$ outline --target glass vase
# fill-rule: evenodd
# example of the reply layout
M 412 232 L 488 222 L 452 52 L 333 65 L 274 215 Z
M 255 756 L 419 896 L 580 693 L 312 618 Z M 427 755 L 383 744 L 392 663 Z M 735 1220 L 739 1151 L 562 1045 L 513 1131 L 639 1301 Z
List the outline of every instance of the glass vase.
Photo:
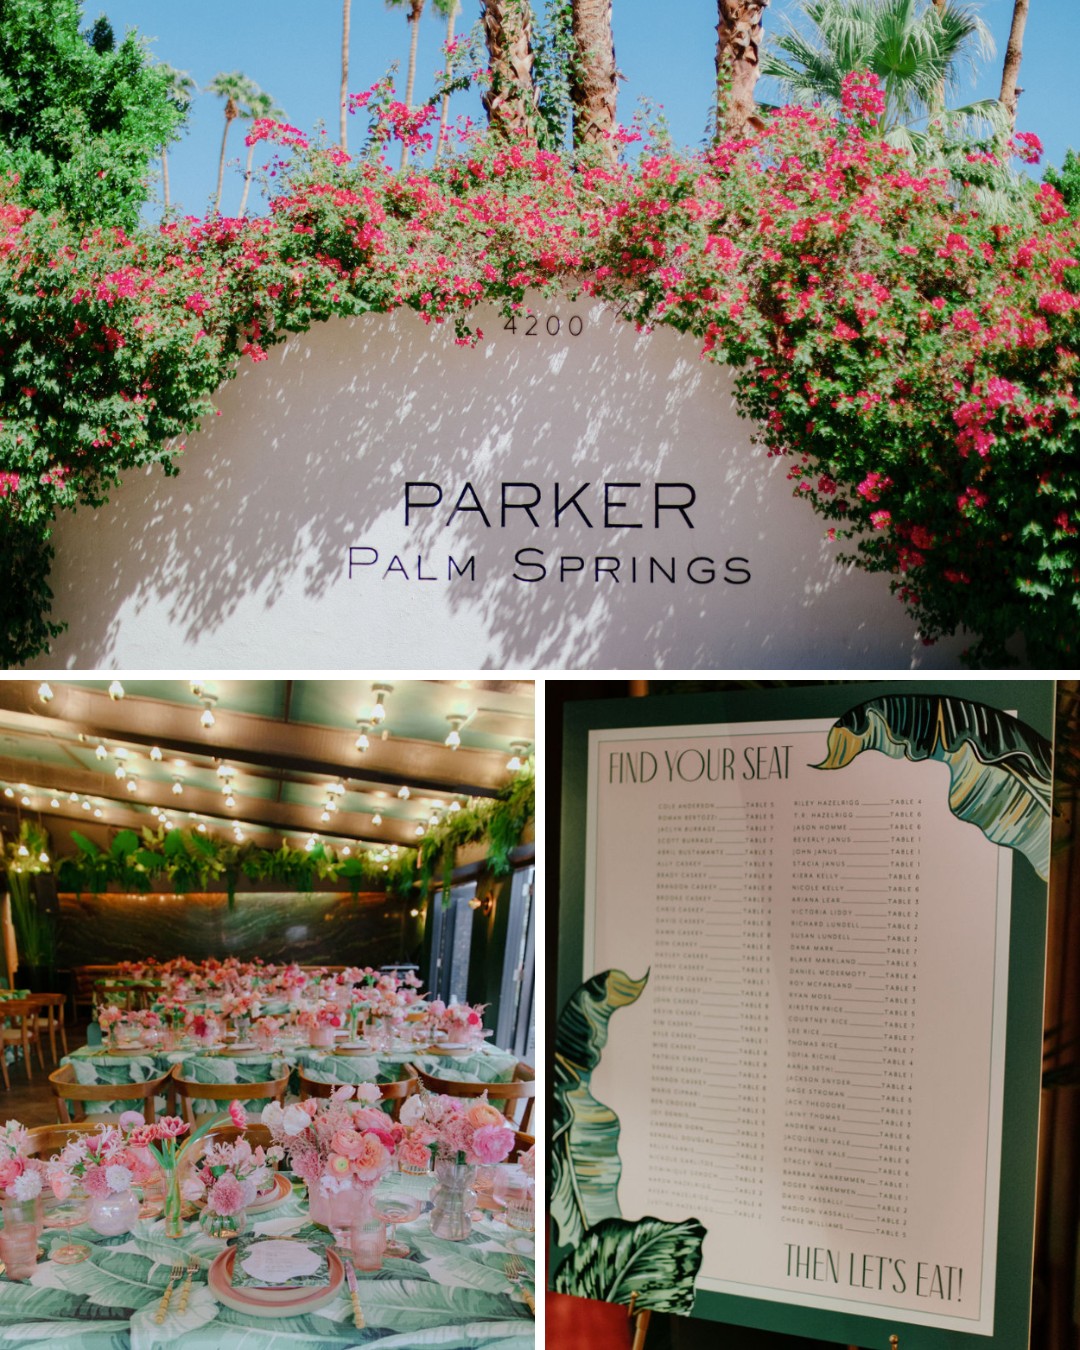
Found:
M 131 1231 L 139 1217 L 140 1202 L 134 1191 L 130 1189 L 122 1192 L 91 1197 L 87 1222 L 93 1230 L 104 1236 L 116 1236 Z
M 374 1193 L 377 1182 L 359 1182 L 354 1178 L 349 1186 L 337 1191 L 324 1192 L 320 1182 L 316 1181 L 309 1188 L 309 1216 L 312 1222 L 328 1228 L 333 1236 L 338 1247 L 343 1249 L 348 1246 L 352 1230 L 363 1225 L 376 1217 L 374 1211 Z
M 184 1234 L 184 1224 L 182 1215 L 183 1207 L 179 1170 L 175 1164 L 163 1168 L 165 1184 L 164 1219 L 165 1237 L 172 1239 L 182 1238 Z
M 244 1208 L 230 1215 L 218 1214 L 207 1207 L 202 1210 L 199 1219 L 199 1225 L 207 1235 L 227 1242 L 243 1233 L 247 1226 L 247 1216 Z
M 431 1205 L 430 1230 L 435 1236 L 453 1241 L 463 1240 L 471 1234 L 473 1222 L 472 1213 L 477 1200 L 475 1188 L 476 1166 L 444 1160 L 436 1160 L 434 1167 L 437 1182 L 430 1193 Z
M 4 1197 L 2 1205 L 3 1228 L 0 1232 L 0 1258 L 3 1262 L 6 1276 L 9 1280 L 20 1281 L 29 1278 L 37 1264 L 38 1240 L 44 1226 L 43 1204 L 40 1197 L 25 1201 Z

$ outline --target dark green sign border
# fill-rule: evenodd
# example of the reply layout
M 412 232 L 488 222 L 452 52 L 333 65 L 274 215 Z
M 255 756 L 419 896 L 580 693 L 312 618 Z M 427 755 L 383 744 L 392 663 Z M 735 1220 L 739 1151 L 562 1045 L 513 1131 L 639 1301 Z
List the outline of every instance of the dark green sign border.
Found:
M 990 1336 L 920 1326 L 778 1302 L 698 1291 L 693 1316 L 874 1349 L 888 1350 L 890 1334 L 899 1334 L 901 1350 L 1022 1350 L 1029 1345 L 1041 1065 L 1047 902 L 1047 887 L 1019 852 L 1014 849 L 994 1334 Z M 561 824 L 559 939 L 557 993 L 559 1010 L 582 981 L 597 972 L 582 970 L 587 809 L 588 733 L 594 729 L 838 717 L 851 706 L 882 694 L 947 694 L 1010 711 L 1049 740 L 1053 737 L 1054 684 L 1044 680 L 937 680 L 917 679 L 569 703 L 565 707 L 564 761 Z M 551 1247 L 549 1270 L 555 1269 L 564 1250 Z

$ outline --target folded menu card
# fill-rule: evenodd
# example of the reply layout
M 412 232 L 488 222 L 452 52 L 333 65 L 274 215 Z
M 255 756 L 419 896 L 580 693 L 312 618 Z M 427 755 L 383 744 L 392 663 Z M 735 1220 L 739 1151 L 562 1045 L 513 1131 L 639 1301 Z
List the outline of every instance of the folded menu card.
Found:
M 237 1240 L 233 1269 L 233 1287 L 273 1288 L 313 1287 L 329 1284 L 329 1268 L 325 1248 L 319 1241 L 244 1235 Z

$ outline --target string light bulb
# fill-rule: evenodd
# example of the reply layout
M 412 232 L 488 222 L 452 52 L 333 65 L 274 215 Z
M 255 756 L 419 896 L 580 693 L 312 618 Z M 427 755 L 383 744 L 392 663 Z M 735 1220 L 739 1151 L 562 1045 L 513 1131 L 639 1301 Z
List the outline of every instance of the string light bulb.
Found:
M 529 742 L 516 741 L 511 743 L 511 756 L 506 765 L 507 771 L 513 773 L 519 772 L 524 768 L 529 746 Z
M 397 793 L 397 797 L 402 800 L 408 800 L 410 797 L 410 790 L 407 785 L 402 784 Z
M 43 864 L 47 865 L 50 861 L 50 855 L 43 849 L 38 856 L 38 861 Z
M 24 844 L 20 844 L 17 851 L 18 856 L 23 857 L 29 857 L 29 848 Z
M 100 761 L 104 761 L 108 756 L 108 752 L 103 742 L 99 741 L 94 753 L 96 758 Z
M 4 796 L 10 799 L 14 797 L 14 790 L 9 786 L 4 788 Z
M 44 703 L 48 703 L 52 701 L 55 695 L 50 685 L 46 682 L 42 682 L 38 687 L 37 693 L 40 700 Z
M 451 729 L 445 740 L 445 745 L 452 750 L 456 750 L 460 747 L 461 743 L 460 729 L 466 719 L 458 715 L 450 715 L 447 719 L 450 723 Z
M 178 777 L 174 777 L 171 790 L 173 795 L 178 796 L 182 795 L 184 789 L 182 780 Z
M 153 746 L 149 752 L 149 756 L 152 761 L 159 762 L 163 759 L 163 751 L 157 746 Z
M 216 724 L 211 702 L 208 700 L 204 699 L 204 709 L 200 717 L 200 723 L 203 728 L 209 730 Z
M 127 791 L 134 794 L 137 790 L 137 781 L 133 775 L 127 779 L 126 784 Z
M 376 812 L 372 817 L 371 824 L 374 826 L 380 826 L 382 823 L 382 818 L 380 813 Z
M 59 808 L 60 804 L 59 799 L 55 796 L 50 799 L 50 806 L 55 809 L 55 808 Z
M 225 796 L 225 805 L 229 808 L 235 808 L 236 802 L 235 797 L 231 791 Z
M 118 680 L 113 680 L 108 687 L 108 694 L 111 700 L 116 701 L 123 700 L 125 693 L 122 683 Z
M 361 728 L 360 733 L 357 737 L 355 743 L 355 748 L 362 753 L 366 751 L 370 745 L 370 741 L 367 733 L 371 730 L 371 721 L 367 719 L 359 719 L 357 725 Z

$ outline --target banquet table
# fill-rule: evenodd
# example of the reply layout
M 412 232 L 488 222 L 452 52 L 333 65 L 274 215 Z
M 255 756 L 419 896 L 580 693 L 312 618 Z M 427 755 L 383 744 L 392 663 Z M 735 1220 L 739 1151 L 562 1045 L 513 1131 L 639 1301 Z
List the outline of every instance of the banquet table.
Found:
M 348 1291 L 344 1283 L 329 1302 L 304 1316 L 266 1318 L 222 1306 L 206 1283 L 209 1266 L 226 1244 L 205 1234 L 195 1220 L 187 1221 L 182 1239 L 168 1240 L 161 1217 L 139 1220 L 133 1232 L 106 1239 L 83 1225 L 72 1230 L 72 1238 L 92 1244 L 91 1257 L 76 1265 L 62 1265 L 42 1257 L 28 1283 L 0 1280 L 0 1344 L 45 1343 L 96 1350 L 156 1350 L 169 1346 L 223 1350 L 368 1346 L 394 1350 L 425 1344 L 485 1350 L 534 1350 L 533 1319 L 517 1288 L 508 1281 L 505 1266 L 513 1253 L 522 1264 L 530 1288 L 534 1277 L 534 1241 L 484 1213 L 468 1239 L 452 1242 L 432 1236 L 426 1211 L 411 1223 L 399 1225 L 396 1233 L 411 1248 L 407 1258 L 387 1258 L 377 1274 L 356 1271 L 365 1329 L 355 1329 Z M 252 1232 L 276 1236 L 330 1237 L 309 1225 L 304 1187 L 296 1185 L 276 1206 L 250 1216 Z M 198 1261 L 185 1311 L 169 1311 L 160 1326 L 154 1319 L 175 1261 Z M 430 1180 L 393 1174 L 382 1184 L 395 1193 L 410 1189 L 426 1198 Z M 43 1240 L 46 1253 L 65 1236 L 46 1230 Z
M 150 1049 L 120 1052 L 103 1047 L 82 1046 L 61 1060 L 74 1066 L 76 1082 L 87 1084 L 141 1082 L 167 1072 L 175 1063 L 183 1064 L 183 1076 L 207 1083 L 255 1082 L 268 1080 L 301 1067 L 313 1078 L 344 1083 L 385 1082 L 398 1078 L 402 1064 L 411 1063 L 436 1077 L 492 1084 L 511 1081 L 517 1061 L 513 1053 L 483 1043 L 462 1054 L 426 1054 L 408 1046 L 391 1052 L 346 1054 L 303 1046 L 285 1045 L 270 1051 L 249 1051 L 212 1054 L 198 1048 L 170 1050 Z M 163 1110 L 164 1100 L 157 1104 Z

